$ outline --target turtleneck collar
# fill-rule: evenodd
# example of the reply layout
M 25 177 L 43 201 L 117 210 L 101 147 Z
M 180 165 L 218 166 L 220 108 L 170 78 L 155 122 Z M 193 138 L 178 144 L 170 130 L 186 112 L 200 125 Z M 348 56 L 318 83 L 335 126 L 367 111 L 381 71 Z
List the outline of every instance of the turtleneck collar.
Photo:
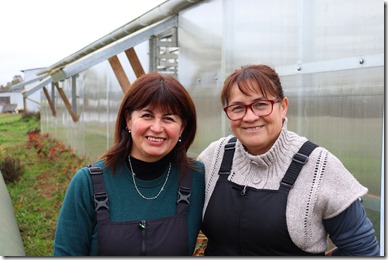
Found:
M 266 153 L 258 155 L 253 155 L 248 152 L 244 147 L 240 141 L 236 141 L 236 154 L 235 158 L 234 165 L 240 165 L 241 167 L 249 165 L 249 162 L 253 161 L 260 164 L 264 164 L 268 166 L 272 164 L 281 158 L 292 157 L 298 150 L 302 143 L 295 140 L 300 140 L 297 135 L 287 130 L 287 126 L 288 118 L 284 118 L 282 129 L 278 137 L 273 145 Z
M 168 154 L 168 155 L 164 157 L 158 161 L 154 162 L 146 162 L 135 158 L 131 156 L 130 157 L 131 163 L 134 171 L 137 177 L 141 179 L 148 180 L 154 179 L 160 176 L 164 173 L 168 166 L 171 161 L 171 154 Z M 127 159 L 126 163 L 129 169 L 129 163 Z

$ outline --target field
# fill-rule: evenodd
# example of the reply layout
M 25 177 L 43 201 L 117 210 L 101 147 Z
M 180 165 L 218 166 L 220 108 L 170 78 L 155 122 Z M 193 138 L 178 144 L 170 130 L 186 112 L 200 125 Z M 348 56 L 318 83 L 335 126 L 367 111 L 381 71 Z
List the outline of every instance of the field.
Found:
M 69 182 L 76 169 L 83 164 L 83 160 L 75 155 L 67 148 L 62 144 L 53 140 L 49 136 L 39 132 L 39 114 L 23 115 L 0 115 L 0 158 L 3 159 L 7 157 L 18 158 L 24 171 L 19 181 L 12 182 L 8 182 L 7 186 L 14 208 L 16 218 L 21 234 L 26 256 L 48 256 L 52 255 L 54 235 L 56 222 L 63 198 Z

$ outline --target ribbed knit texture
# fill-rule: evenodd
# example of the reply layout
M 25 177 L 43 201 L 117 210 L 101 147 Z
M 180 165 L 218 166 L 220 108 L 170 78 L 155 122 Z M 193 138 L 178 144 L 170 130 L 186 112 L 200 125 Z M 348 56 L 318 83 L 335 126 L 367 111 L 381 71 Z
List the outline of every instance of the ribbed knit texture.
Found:
M 361 185 L 354 177 L 334 155 L 322 147 L 318 147 L 312 152 L 307 163 L 302 169 L 297 180 L 289 194 L 286 216 L 288 229 L 292 240 L 299 247 L 308 252 L 316 253 L 325 251 L 327 244 L 326 235 L 322 220 L 336 216 L 348 207 L 354 201 L 367 193 L 367 188 Z M 228 180 L 241 185 L 245 185 L 259 189 L 265 189 L 278 190 L 281 180 L 290 165 L 293 156 L 307 139 L 287 130 L 287 119 L 286 119 L 279 137 L 269 151 L 264 154 L 255 156 L 247 152 L 241 143 L 237 140 L 232 170 Z M 212 143 L 199 155 L 198 160 L 204 162 L 206 171 L 205 178 L 206 189 L 203 216 L 218 178 L 218 173 L 224 152 L 224 146 L 232 136 L 222 138 Z

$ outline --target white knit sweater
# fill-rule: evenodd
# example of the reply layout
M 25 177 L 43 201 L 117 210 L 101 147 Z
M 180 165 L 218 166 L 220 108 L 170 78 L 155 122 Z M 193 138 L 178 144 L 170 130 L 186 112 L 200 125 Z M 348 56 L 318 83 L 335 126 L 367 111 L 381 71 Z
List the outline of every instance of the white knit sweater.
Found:
M 289 193 L 286 214 L 288 230 L 294 243 L 303 250 L 313 253 L 318 253 L 326 250 L 327 242 L 327 236 L 323 224 L 323 220 L 336 216 L 344 210 L 357 199 L 367 193 L 367 188 L 361 185 L 354 177 L 334 155 L 322 147 L 317 147 L 311 154 L 307 163 L 302 169 L 293 187 Z M 293 156 L 307 139 L 287 130 L 287 118 L 279 137 L 269 151 L 264 154 L 255 156 L 247 152 L 241 143 L 237 140 L 232 170 L 227 180 L 241 185 L 245 185 L 259 189 L 267 189 L 278 190 L 281 180 L 289 166 Z M 210 198 L 218 178 L 218 173 L 224 152 L 224 146 L 232 136 L 222 138 L 212 143 L 198 156 L 198 160 L 204 162 L 206 172 L 205 179 L 206 183 L 205 202 L 203 212 L 204 216 Z

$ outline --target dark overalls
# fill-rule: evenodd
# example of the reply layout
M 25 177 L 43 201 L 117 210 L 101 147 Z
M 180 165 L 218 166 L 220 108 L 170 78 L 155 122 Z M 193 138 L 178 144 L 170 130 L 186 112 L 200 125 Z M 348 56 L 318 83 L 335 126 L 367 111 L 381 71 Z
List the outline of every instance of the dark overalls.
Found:
M 297 247 L 291 239 L 288 230 L 286 220 L 286 210 L 288 193 L 297 178 L 301 168 L 307 161 L 309 155 L 317 145 L 307 141 L 295 156 L 288 170 L 282 180 L 278 190 L 257 189 L 236 184 L 227 180 L 228 176 L 230 172 L 233 159 L 235 140 L 233 137 L 225 147 L 225 153 L 219 173 L 219 177 L 211 197 L 204 216 L 202 231 L 208 237 L 208 243 L 205 252 L 205 256 L 218 255 L 218 256 L 279 255 L 315 255 L 304 251 Z
M 99 255 L 112 256 L 182 256 L 189 255 L 188 232 L 187 218 L 191 191 L 191 171 L 187 171 L 178 190 L 178 194 L 176 215 L 159 219 L 141 220 L 122 222 L 111 222 L 109 212 L 108 197 L 104 186 L 101 168 L 92 166 L 89 166 L 89 171 L 92 177 L 94 189 L 94 198 L 97 217 L 98 235 L 98 251 Z

